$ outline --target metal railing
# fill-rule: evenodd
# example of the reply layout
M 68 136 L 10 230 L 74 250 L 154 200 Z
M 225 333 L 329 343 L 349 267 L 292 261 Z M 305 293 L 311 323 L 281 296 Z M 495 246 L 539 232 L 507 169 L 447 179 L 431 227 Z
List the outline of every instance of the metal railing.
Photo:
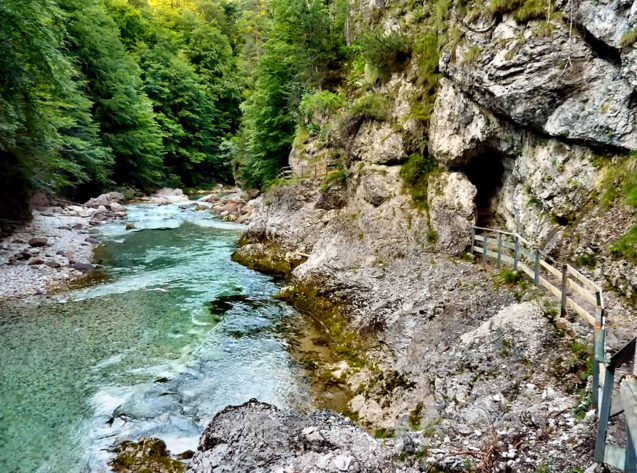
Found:
M 341 163 L 339 160 L 333 160 L 329 161 L 324 161 L 316 164 L 300 165 L 296 173 L 290 166 L 283 167 L 277 175 L 277 179 L 293 179 L 306 180 L 322 178 L 337 171 Z
M 603 394 L 599 415 L 599 419 L 594 458 L 596 462 L 611 465 L 624 471 L 624 472 L 637 473 L 637 364 L 635 357 L 637 338 L 635 338 L 612 356 L 610 360 L 606 360 Z M 606 439 L 610 418 L 623 413 L 625 417 L 626 429 L 626 447 L 606 444 Z M 633 373 L 624 377 L 620 382 L 618 390 L 614 390 L 615 371 L 629 362 L 633 362 Z
M 630 357 L 634 357 L 637 337 L 610 359 L 606 359 L 606 317 L 604 300 L 601 288 L 570 265 L 564 263 L 559 269 L 547 261 L 542 251 L 517 234 L 483 227 L 475 227 L 470 250 L 482 256 L 482 263 L 486 266 L 489 258 L 496 259 L 498 269 L 505 263 L 509 263 L 515 271 L 521 271 L 533 279 L 535 286 L 544 288 L 560 300 L 562 317 L 566 315 L 568 309 L 571 309 L 593 327 L 593 366 L 592 405 L 599 413 L 599 427 L 594 460 L 622 468 L 626 472 L 637 473 L 637 462 L 635 458 L 635 442 L 637 438 L 637 382 L 634 375 L 629 381 L 624 380 L 621 391 L 621 404 L 624 410 L 618 410 L 618 395 L 613 393 L 614 370 L 625 363 Z M 627 448 L 605 445 L 605 439 L 609 418 L 624 411 L 627 419 Z M 616 407 L 611 413 L 611 405 Z

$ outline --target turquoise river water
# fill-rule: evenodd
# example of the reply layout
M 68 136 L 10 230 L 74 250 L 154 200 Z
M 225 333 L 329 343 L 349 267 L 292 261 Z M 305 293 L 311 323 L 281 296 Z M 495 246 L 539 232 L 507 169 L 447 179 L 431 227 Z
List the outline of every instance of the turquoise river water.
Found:
M 304 410 L 311 405 L 308 381 L 301 368 L 291 359 L 280 323 L 293 314 L 293 309 L 271 297 L 279 290 L 276 280 L 243 267 L 229 260 L 241 232 L 241 226 L 220 221 L 206 213 L 169 206 L 130 205 L 129 218 L 139 230 L 126 232 L 123 223 L 108 224 L 99 229 L 104 245 L 98 252 L 107 278 L 96 285 L 54 296 L 0 304 L 0 473 L 45 473 L 106 472 L 111 448 L 122 440 L 150 436 L 163 439 L 173 454 L 196 448 L 198 437 L 215 413 L 227 405 L 241 403 L 254 397 L 281 407 Z

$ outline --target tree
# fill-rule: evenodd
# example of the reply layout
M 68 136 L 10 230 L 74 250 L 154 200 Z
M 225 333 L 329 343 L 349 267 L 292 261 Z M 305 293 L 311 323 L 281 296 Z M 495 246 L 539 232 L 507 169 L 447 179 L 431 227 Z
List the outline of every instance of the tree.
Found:
M 120 38 L 118 28 L 100 0 L 59 0 L 68 15 L 68 40 L 71 52 L 80 66 L 86 80 L 86 91 L 93 102 L 93 115 L 99 125 L 102 142 L 112 150 L 115 160 L 113 176 L 116 182 L 146 188 L 158 185 L 162 176 L 161 140 L 162 136 L 153 115 L 152 104 L 142 89 L 141 71 L 127 52 Z

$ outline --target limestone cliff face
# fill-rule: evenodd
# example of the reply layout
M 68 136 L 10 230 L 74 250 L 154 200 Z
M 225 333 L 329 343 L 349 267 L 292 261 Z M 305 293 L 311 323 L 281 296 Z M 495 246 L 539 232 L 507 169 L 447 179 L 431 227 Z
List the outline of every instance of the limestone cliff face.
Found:
M 330 132 L 299 140 L 289 159 L 297 173 L 321 160 L 344 158 L 349 178 L 340 203 L 351 213 L 359 210 L 365 216 L 369 204 L 381 220 L 388 209 L 398 207 L 421 224 L 417 212 L 410 210 L 398 169 L 415 153 L 428 153 L 441 167 L 430 179 L 426 224 L 395 238 L 422 242 L 428 239 L 417 232 L 428 233 L 432 249 L 459 255 L 468 247 L 473 223 L 518 232 L 555 258 L 574 261 L 581 255 L 594 255 L 598 263 L 591 276 L 633 298 L 637 290 L 637 268 L 630 262 L 610 255 L 609 248 L 635 224 L 634 210 L 619 199 L 601 206 L 604 191 L 622 186 L 600 162 L 600 156 L 634 170 L 629 154 L 637 148 L 637 51 L 626 39 L 637 25 L 637 7 L 630 1 L 559 1 L 551 5 L 550 21 L 543 13 L 534 19 L 519 21 L 519 11 L 510 6 L 509 12 L 494 13 L 489 0 L 466 2 L 425 2 L 421 5 L 383 0 L 351 3 L 352 31 L 361 34 L 373 27 L 417 37 L 430 31 L 427 6 L 449 8 L 441 28 L 449 38 L 440 57 L 436 100 L 430 113 L 423 113 L 429 91 L 422 83 L 422 53 L 415 54 L 386 80 L 363 78 L 353 93 L 384 97 L 382 116 L 344 118 L 325 128 L 328 118 L 321 116 L 319 125 Z M 594 235 L 590 231 L 591 225 L 603 230 Z M 394 227 L 402 227 L 399 218 Z
M 351 33 L 356 36 L 372 27 L 417 35 L 432 31 L 432 6 L 451 5 L 439 25 L 449 36 L 439 60 L 435 102 L 431 97 L 431 84 L 423 80 L 421 51 L 380 81 L 367 66 L 347 100 L 374 104 L 370 111 L 356 114 L 344 108 L 333 117 L 320 116 L 315 124 L 322 132 L 298 136 L 289 161 L 296 174 L 323 160 L 341 158 L 344 168 L 339 179 L 300 182 L 278 187 L 265 195 L 237 253 L 238 260 L 270 259 L 278 268 L 282 260 L 291 272 L 291 283 L 303 296 L 319 297 L 341 308 L 345 323 L 332 330 L 347 358 L 350 341 L 367 340 L 365 357 L 338 371 L 355 394 L 349 406 L 364 426 L 404 429 L 429 427 L 426 443 L 441 455 L 433 460 L 461 471 L 461 462 L 452 452 L 478 448 L 484 471 L 536 471 L 547 457 L 554 458 L 553 471 L 565 471 L 590 465 L 591 418 L 573 419 L 572 410 L 584 409 L 577 395 L 583 391 L 581 366 L 570 351 L 575 339 L 588 344 L 589 328 L 564 319 L 555 320 L 551 301 L 528 287 L 509 287 L 498 278 L 459 258 L 470 245 L 474 224 L 506 229 L 526 237 L 554 259 L 574 262 L 584 254 L 598 263 L 581 269 L 607 289 L 612 323 L 611 347 L 633 338 L 637 320 L 634 308 L 620 296 L 636 297 L 637 269 L 631 261 L 610 253 L 610 246 L 635 225 L 634 209 L 610 190 L 621 188 L 618 169 L 635 171 L 634 158 L 628 155 L 637 148 L 636 53 L 625 37 L 637 26 L 637 7 L 628 1 L 559 1 L 550 4 L 549 22 L 543 13 L 520 21 L 520 10 L 492 12 L 490 0 L 462 2 L 410 2 L 371 0 L 351 2 Z M 487 425 L 495 438 L 486 438 Z M 352 332 L 343 338 L 343 326 Z

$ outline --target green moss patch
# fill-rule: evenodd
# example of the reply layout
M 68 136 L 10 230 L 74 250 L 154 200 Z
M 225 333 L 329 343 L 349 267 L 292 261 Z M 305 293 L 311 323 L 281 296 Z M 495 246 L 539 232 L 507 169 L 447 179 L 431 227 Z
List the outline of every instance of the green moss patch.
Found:
M 185 470 L 185 464 L 171 458 L 164 442 L 158 439 L 150 438 L 142 438 L 138 443 L 127 441 L 121 443 L 116 450 L 117 455 L 109 464 L 116 473 L 183 473 Z
M 364 367 L 367 363 L 367 358 L 365 352 L 366 347 L 363 340 L 357 332 L 348 329 L 346 325 L 346 316 L 343 311 L 341 304 L 334 303 L 318 293 L 317 288 L 309 284 L 297 284 L 283 289 L 277 296 L 277 298 L 287 301 L 301 312 L 308 315 L 328 335 L 327 340 L 334 353 L 341 358 L 347 361 L 351 367 Z

